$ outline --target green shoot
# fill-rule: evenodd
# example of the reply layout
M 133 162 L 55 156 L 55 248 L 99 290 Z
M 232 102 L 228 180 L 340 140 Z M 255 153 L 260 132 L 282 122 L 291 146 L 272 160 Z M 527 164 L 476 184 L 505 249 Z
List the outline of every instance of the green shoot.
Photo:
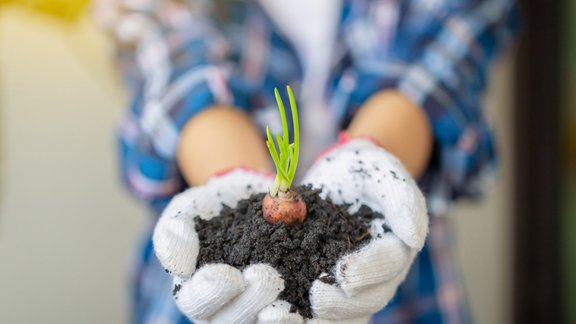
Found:
M 287 85 L 287 90 L 289 98 L 292 115 L 293 128 L 294 132 L 294 143 L 289 143 L 289 136 L 287 120 L 283 102 L 277 89 L 274 90 L 276 99 L 280 113 L 282 125 L 282 135 L 276 133 L 276 144 L 268 126 L 266 130 L 267 134 L 267 139 L 266 144 L 276 168 L 277 172 L 273 188 L 270 190 L 270 195 L 277 198 L 279 191 L 281 194 L 289 191 L 295 175 L 298 162 L 299 152 L 299 130 L 298 115 L 296 101 L 291 88 Z

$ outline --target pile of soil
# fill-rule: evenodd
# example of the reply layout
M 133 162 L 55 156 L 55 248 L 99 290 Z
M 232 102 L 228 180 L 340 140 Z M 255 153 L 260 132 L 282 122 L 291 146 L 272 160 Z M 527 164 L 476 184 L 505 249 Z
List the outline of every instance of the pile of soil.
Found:
M 308 186 L 302 186 L 294 189 L 301 194 L 307 206 L 308 212 L 304 223 L 291 226 L 281 223 L 271 225 L 265 222 L 262 216 L 262 200 L 265 194 L 258 194 L 240 202 L 235 209 L 225 206 L 219 216 L 207 221 L 196 217 L 195 222 L 200 241 L 200 252 L 198 258 L 198 266 L 211 263 L 225 263 L 241 269 L 251 264 L 264 263 L 271 265 L 280 272 L 285 282 L 285 288 L 278 298 L 289 301 L 293 306 L 291 311 L 296 311 L 306 318 L 312 318 L 308 293 L 313 281 L 319 277 L 322 272 L 330 272 L 340 257 L 365 243 L 370 237 L 368 231 L 371 220 L 382 215 L 373 213 L 366 205 L 353 215 L 348 214 L 346 206 L 335 205 L 329 200 L 323 200 L 319 195 L 320 190 L 315 190 Z M 334 280 L 329 277 L 324 280 Z

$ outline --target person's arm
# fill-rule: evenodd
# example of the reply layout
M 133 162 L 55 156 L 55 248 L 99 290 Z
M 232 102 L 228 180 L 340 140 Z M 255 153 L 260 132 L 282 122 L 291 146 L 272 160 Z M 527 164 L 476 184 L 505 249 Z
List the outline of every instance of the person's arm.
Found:
M 480 193 L 481 176 L 486 175 L 496 162 L 491 128 L 482 110 L 481 97 L 485 87 L 490 64 L 497 53 L 510 42 L 518 26 L 518 13 L 513 0 L 479 1 L 438 1 L 426 8 L 418 8 L 421 4 L 414 1 L 407 1 L 405 10 L 399 10 L 389 23 L 381 24 L 369 19 L 363 26 L 365 34 L 353 33 L 347 41 L 354 58 L 349 69 L 344 72 L 343 79 L 335 90 L 339 97 L 347 100 L 343 105 L 356 114 L 350 127 L 353 134 L 367 127 L 372 129 L 368 135 L 376 137 L 386 149 L 399 156 L 416 178 L 425 170 L 424 186 L 439 208 L 433 213 L 443 213 L 447 202 L 461 196 L 475 197 Z M 373 5 L 353 7 L 350 22 L 362 21 L 373 12 L 389 12 L 389 3 L 369 2 Z M 433 145 L 423 137 L 421 120 L 410 107 L 420 109 L 430 125 Z M 399 93 L 407 99 L 404 104 L 370 104 L 379 101 L 397 101 L 381 94 L 386 90 Z M 383 35 L 382 40 L 367 43 L 361 35 Z M 430 146 L 435 150 L 431 155 Z M 354 28 L 354 24 L 344 28 Z M 412 116 L 407 119 L 399 116 Z
M 180 171 L 189 185 L 196 185 L 203 184 L 211 176 L 220 172 L 237 167 L 246 167 L 260 171 L 267 172 L 273 171 L 264 141 L 256 126 L 246 113 L 235 108 L 224 106 L 216 106 L 207 109 L 189 120 L 181 131 L 179 144 L 177 152 L 177 160 Z
M 243 165 L 263 170 L 266 166 L 256 143 L 257 133 L 255 129 L 240 110 L 246 102 L 245 95 L 230 88 L 228 80 L 230 63 L 227 59 L 225 39 L 202 6 L 189 6 L 182 1 L 172 0 L 131 1 L 113 0 L 100 0 L 95 3 L 96 18 L 111 37 L 117 54 L 118 65 L 128 86 L 132 100 L 120 124 L 119 133 L 120 154 L 122 177 L 129 190 L 140 199 L 144 200 L 157 210 L 162 209 L 173 195 L 192 185 L 204 182 L 208 176 L 227 167 Z M 248 153 L 248 159 L 235 159 L 231 156 L 241 152 Z M 235 107 L 238 111 L 218 109 L 213 107 Z
M 389 151 L 400 159 L 414 178 L 418 178 L 422 173 L 427 165 L 432 147 L 432 131 L 428 120 L 422 109 L 414 104 L 401 93 L 391 90 L 384 90 L 375 94 L 367 100 L 357 113 L 346 131 L 350 137 L 358 137 L 367 136 L 372 138 Z

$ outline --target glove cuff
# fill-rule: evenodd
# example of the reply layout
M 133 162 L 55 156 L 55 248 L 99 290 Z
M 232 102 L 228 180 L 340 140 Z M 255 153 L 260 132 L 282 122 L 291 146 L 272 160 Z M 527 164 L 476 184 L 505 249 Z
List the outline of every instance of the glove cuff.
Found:
M 257 177 L 261 178 L 266 181 L 271 180 L 273 181 L 275 176 L 273 173 L 261 170 L 258 170 L 248 166 L 241 166 L 237 167 L 233 167 L 220 171 L 209 177 L 207 183 L 213 180 L 230 176 L 234 174 L 244 174 L 248 175 L 251 174 Z
M 366 140 L 379 147 L 384 148 L 384 146 L 375 138 L 371 136 L 365 135 L 353 137 L 351 137 L 347 132 L 343 131 L 339 133 L 338 140 L 338 144 L 344 144 L 354 140 Z
M 363 136 L 351 137 L 347 132 L 343 131 L 339 133 L 338 140 L 335 144 L 327 148 L 321 152 L 315 160 L 314 164 L 336 151 L 348 149 L 361 149 L 366 148 L 375 149 L 379 149 L 387 151 L 381 144 L 378 140 L 370 136 Z

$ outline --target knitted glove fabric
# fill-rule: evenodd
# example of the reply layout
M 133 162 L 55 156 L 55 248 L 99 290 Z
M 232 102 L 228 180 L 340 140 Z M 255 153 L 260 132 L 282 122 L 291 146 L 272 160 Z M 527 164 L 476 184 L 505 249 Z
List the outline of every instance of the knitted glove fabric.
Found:
M 368 317 L 383 308 L 390 300 L 405 277 L 417 252 L 423 247 L 427 232 L 428 220 L 425 200 L 416 183 L 398 159 L 369 139 L 351 139 L 343 138 L 339 144 L 320 157 L 309 171 L 303 182 L 312 184 L 313 187 L 322 189 L 321 195 L 337 204 L 350 204 L 349 212 L 354 213 L 364 204 L 383 216 L 372 221 L 370 231 L 371 239 L 369 243 L 358 250 L 344 256 L 338 261 L 332 274 L 323 274 L 327 276 L 334 275 L 335 284 L 330 284 L 325 280 L 316 280 L 310 290 L 310 298 L 314 316 L 319 320 L 360 320 Z
M 197 259 L 199 252 L 199 239 L 195 229 L 194 217 L 198 216 L 207 220 L 219 215 L 223 205 L 235 207 L 239 200 L 246 198 L 253 194 L 267 191 L 272 186 L 272 176 L 244 169 L 236 169 L 227 173 L 210 179 L 205 185 L 191 188 L 174 197 L 162 214 L 154 230 L 153 241 L 156 254 L 162 265 L 174 278 L 174 299 L 179 309 L 190 319 L 198 323 L 254 323 L 259 317 L 264 322 L 278 322 L 284 318 L 294 318 L 298 320 L 299 315 L 270 312 L 268 306 L 277 301 L 277 296 L 284 288 L 284 281 L 276 270 L 265 264 L 254 264 L 247 267 L 242 271 L 227 264 L 207 264 L 196 270 Z

